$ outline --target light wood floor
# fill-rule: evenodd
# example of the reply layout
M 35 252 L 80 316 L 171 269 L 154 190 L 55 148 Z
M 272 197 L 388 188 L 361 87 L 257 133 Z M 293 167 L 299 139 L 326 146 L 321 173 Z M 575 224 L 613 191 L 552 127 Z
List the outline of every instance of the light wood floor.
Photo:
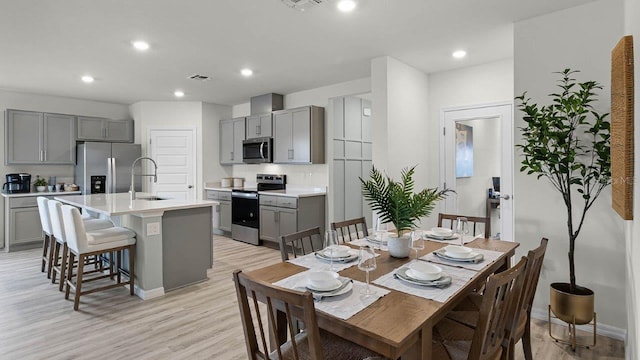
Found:
M 236 268 L 250 270 L 280 261 L 279 251 L 267 248 L 251 246 L 222 237 L 214 237 L 214 267 L 208 273 L 209 281 L 169 293 L 163 297 L 147 301 L 129 296 L 127 290 L 119 289 L 87 295 L 82 298 L 79 312 L 73 312 L 73 301 L 67 301 L 40 271 L 39 249 L 12 253 L 0 253 L 0 359 L 172 359 L 247 359 L 243 336 L 231 274 Z M 575 353 L 552 341 L 546 333 L 546 323 L 536 320 L 533 324 L 533 346 L 535 359 L 624 359 L 624 348 L 622 342 L 599 336 L 597 348 L 589 350 L 580 349 Z M 523 359 L 522 351 L 519 345 L 516 359 Z

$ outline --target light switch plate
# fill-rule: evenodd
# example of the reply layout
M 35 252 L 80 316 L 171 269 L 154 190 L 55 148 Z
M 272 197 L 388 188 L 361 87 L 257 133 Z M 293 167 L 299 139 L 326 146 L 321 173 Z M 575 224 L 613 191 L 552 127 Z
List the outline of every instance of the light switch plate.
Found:
M 154 222 L 152 223 L 148 223 L 146 226 L 146 234 L 147 236 L 160 235 L 160 223 L 158 222 Z

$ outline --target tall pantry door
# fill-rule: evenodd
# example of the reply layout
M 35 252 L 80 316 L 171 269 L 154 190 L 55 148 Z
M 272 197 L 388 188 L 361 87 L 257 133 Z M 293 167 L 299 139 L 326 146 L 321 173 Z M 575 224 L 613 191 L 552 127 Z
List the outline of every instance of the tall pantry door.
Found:
M 195 185 L 196 173 L 195 129 L 154 129 L 150 131 L 150 157 L 154 159 L 158 166 L 158 176 L 157 183 L 150 182 L 151 191 L 160 197 L 166 197 L 174 199 L 188 200 L 192 200 L 196 199 L 196 189 Z M 152 166 L 147 166 L 145 171 L 153 171 Z

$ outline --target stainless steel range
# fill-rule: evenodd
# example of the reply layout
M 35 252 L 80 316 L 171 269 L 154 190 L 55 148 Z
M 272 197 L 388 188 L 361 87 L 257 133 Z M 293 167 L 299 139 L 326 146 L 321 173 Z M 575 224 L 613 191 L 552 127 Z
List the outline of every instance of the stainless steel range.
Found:
M 270 191 L 285 190 L 286 186 L 286 175 L 258 174 L 256 177 L 257 188 L 234 189 L 232 192 L 232 225 L 231 230 L 233 240 L 241 241 L 256 245 L 260 245 L 259 234 L 259 191 Z

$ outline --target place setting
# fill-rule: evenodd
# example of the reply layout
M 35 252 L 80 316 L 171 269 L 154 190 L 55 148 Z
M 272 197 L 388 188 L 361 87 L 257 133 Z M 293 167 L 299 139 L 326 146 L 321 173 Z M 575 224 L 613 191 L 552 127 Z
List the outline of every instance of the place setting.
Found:
M 437 264 L 452 267 L 457 267 L 477 271 L 481 270 L 486 266 L 500 257 L 501 253 L 495 251 L 473 248 L 460 245 L 448 245 L 421 257 L 420 260 L 426 261 Z

